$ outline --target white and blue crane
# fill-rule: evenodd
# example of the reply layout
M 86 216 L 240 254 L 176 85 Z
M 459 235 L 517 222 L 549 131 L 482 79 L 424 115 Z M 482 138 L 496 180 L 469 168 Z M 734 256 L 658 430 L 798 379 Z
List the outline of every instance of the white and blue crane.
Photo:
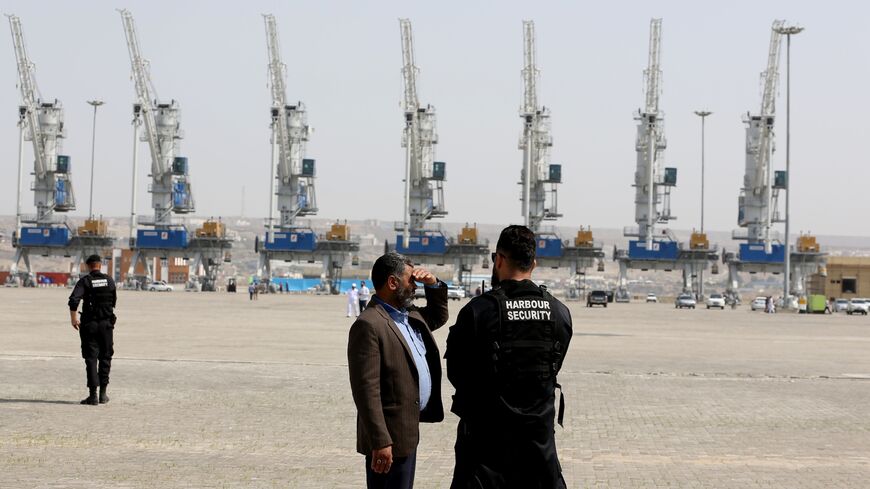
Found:
M 272 103 L 270 110 L 272 155 L 269 192 L 270 198 L 269 216 L 266 222 L 266 233 L 262 241 L 258 236 L 255 247 L 259 257 L 258 274 L 261 280 L 268 282 L 272 279 L 271 260 L 311 262 L 323 263 L 322 288 L 333 293 L 339 293 L 342 270 L 351 252 L 359 251 L 359 241 L 350 237 L 350 229 L 346 223 L 335 222 L 325 236 L 318 236 L 311 227 L 300 222 L 301 217 L 316 215 L 318 211 L 315 191 L 316 161 L 306 157 L 306 144 L 312 131 L 307 121 L 307 114 L 304 104 L 300 101 L 290 105 L 287 101 L 286 90 L 286 66 L 282 61 L 277 23 L 275 15 L 265 14 L 264 19 L 266 33 L 269 73 L 269 81 Z M 274 216 L 276 195 L 278 217 L 277 223 Z
M 522 213 L 525 225 L 536 234 L 536 257 L 539 265 L 554 268 L 566 267 L 570 269 L 572 278 L 578 275 L 585 275 L 585 270 L 598 262 L 599 269 L 603 270 L 603 254 L 601 246 L 594 242 L 591 229 L 582 227 L 572 242 L 562 240 L 554 229 L 543 229 L 542 222 L 556 220 L 562 216 L 558 209 L 558 187 L 562 182 L 562 165 L 550 163 L 550 150 L 553 145 L 551 130 L 550 110 L 538 102 L 538 81 L 540 74 L 537 64 L 535 25 L 533 21 L 523 21 L 523 102 L 518 113 L 524 123 L 518 146 L 523 155 L 523 165 L 520 176 Z
M 489 251 L 487 243 L 479 239 L 476 226 L 465 225 L 455 239 L 448 236 L 439 228 L 428 223 L 432 219 L 441 218 L 447 215 L 444 199 L 444 182 L 446 178 L 446 162 L 436 161 L 435 146 L 438 142 L 435 106 L 420 103 L 417 91 L 417 78 L 420 71 L 416 64 L 412 26 L 409 19 L 399 19 L 402 53 L 403 96 L 402 103 L 404 122 L 402 137 L 402 146 L 405 150 L 404 211 L 403 221 L 396 223 L 395 230 L 401 234 L 397 235 L 395 249 L 418 263 L 441 264 L 450 263 L 454 265 L 454 281 L 468 285 L 464 277 L 471 273 L 473 265 L 483 258 L 485 266 Z
M 74 257 L 74 276 L 79 272 L 82 262 L 87 255 L 103 252 L 112 246 L 113 240 L 108 234 L 105 221 L 89 216 L 84 225 L 76 228 L 62 214 L 75 210 L 75 195 L 71 177 L 71 157 L 62 153 L 62 142 L 66 136 L 63 105 L 58 99 L 43 99 L 36 81 L 34 64 L 29 58 L 20 19 L 14 15 L 8 15 L 19 76 L 18 82 L 22 103 L 18 108 L 19 142 L 19 160 L 16 221 L 16 228 L 13 240 L 15 255 L 10 270 L 9 280 L 24 286 L 35 286 L 35 280 L 30 261 L 30 255 Z M 27 216 L 22 214 L 20 190 L 24 163 L 24 141 L 32 141 L 34 177 L 32 188 L 37 215 Z M 18 266 L 22 260 L 27 271 L 20 272 Z
M 724 253 L 723 260 L 728 267 L 728 281 L 726 293 L 731 300 L 739 300 L 739 272 L 780 274 L 784 272 L 786 247 L 774 226 L 786 220 L 779 210 L 779 196 L 781 191 L 788 192 L 788 176 L 785 171 L 774 170 L 776 103 L 781 46 L 785 21 L 776 19 L 772 24 L 766 68 L 762 75 L 762 87 L 760 111 L 756 113 L 747 112 L 743 118 L 746 128 L 745 157 L 745 173 L 738 201 L 738 225 L 743 229 L 732 232 L 732 239 L 746 242 L 739 244 L 738 253 Z M 797 238 L 797 248 L 791 252 L 791 290 L 796 295 L 804 295 L 804 277 L 823 269 L 825 258 L 814 236 L 803 234 Z
M 188 261 L 190 270 L 188 287 L 210 292 L 216 289 L 217 273 L 222 262 L 229 261 L 232 243 L 222 222 L 209 219 L 191 237 L 184 221 L 175 219 L 174 215 L 187 215 L 196 211 L 189 173 L 188 158 L 180 155 L 180 142 L 184 136 L 181 126 L 180 105 L 173 99 L 168 101 L 159 99 L 150 76 L 150 63 L 142 54 L 133 16 L 127 9 L 119 10 L 125 32 L 135 91 L 133 110 L 134 143 L 133 154 L 133 181 L 130 228 L 130 245 L 133 255 L 127 276 L 129 284 L 143 286 L 152 279 L 151 258 L 182 258 Z M 151 161 L 149 191 L 151 195 L 153 218 L 136 217 L 136 182 L 138 154 L 138 142 L 147 142 Z M 136 276 L 135 269 L 141 262 L 146 275 Z M 145 129 L 140 136 L 141 126 Z
M 654 17 L 650 24 L 648 63 L 644 75 L 645 79 L 644 104 L 633 117 L 637 122 L 637 134 L 635 142 L 636 160 L 635 182 L 635 221 L 638 226 L 625 228 L 624 235 L 630 237 L 628 250 L 614 250 L 614 259 L 620 266 L 615 300 L 628 301 L 630 297 L 628 286 L 628 269 L 672 271 L 678 269 L 683 271 L 683 292 L 693 292 L 693 278 L 718 258 L 716 247 L 711 247 L 704 233 L 694 233 L 688 247 L 679 242 L 674 233 L 666 227 L 656 229 L 659 224 L 666 225 L 677 218 L 671 214 L 671 191 L 677 182 L 677 168 L 665 166 L 665 151 L 667 144 L 664 125 L 665 119 L 660 103 L 662 88 L 661 47 L 662 19 Z

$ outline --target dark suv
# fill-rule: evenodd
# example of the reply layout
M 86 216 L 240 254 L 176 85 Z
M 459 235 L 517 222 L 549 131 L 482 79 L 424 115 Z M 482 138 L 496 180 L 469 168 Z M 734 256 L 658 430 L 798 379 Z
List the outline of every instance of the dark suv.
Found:
M 595 305 L 601 305 L 607 308 L 608 299 L 606 291 L 595 290 L 588 294 L 587 299 L 587 307 L 591 307 Z

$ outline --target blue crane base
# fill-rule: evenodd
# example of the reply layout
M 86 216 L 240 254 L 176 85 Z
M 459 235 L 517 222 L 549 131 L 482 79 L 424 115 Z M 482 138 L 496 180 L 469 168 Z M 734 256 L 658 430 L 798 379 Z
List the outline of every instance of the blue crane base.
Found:
M 35 226 L 33 227 L 21 227 L 20 237 L 18 242 L 20 246 L 66 247 L 70 241 L 70 230 L 64 226 Z
M 317 248 L 317 242 L 315 233 L 310 229 L 298 229 L 288 231 L 276 232 L 271 240 L 268 231 L 262 245 L 265 250 L 272 251 L 288 251 L 311 252 Z
M 188 236 L 187 229 L 143 229 L 137 230 L 136 247 L 143 249 L 183 249 L 187 247 L 188 243 Z
M 629 243 L 629 258 L 632 260 L 676 260 L 680 254 L 678 242 L 673 241 L 653 241 L 652 246 L 648 249 L 644 240 L 631 240 Z
M 395 249 L 399 254 L 418 255 L 444 255 L 447 250 L 447 241 L 444 235 L 437 232 L 418 235 L 411 235 L 409 238 L 409 243 L 406 248 L 402 234 L 397 235 Z
M 784 263 L 785 259 L 785 247 L 780 244 L 771 244 L 771 253 L 766 253 L 764 247 L 764 243 L 743 243 L 739 245 L 739 258 L 741 262 L 754 263 Z

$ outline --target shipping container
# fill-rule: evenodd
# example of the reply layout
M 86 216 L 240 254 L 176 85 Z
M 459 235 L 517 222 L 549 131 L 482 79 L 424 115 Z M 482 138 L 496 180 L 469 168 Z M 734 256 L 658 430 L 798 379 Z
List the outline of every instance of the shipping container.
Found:
M 55 246 L 60 247 L 67 246 L 70 240 L 70 230 L 65 227 L 22 227 L 19 241 L 19 245 L 24 246 Z
M 183 249 L 187 247 L 188 241 L 187 229 L 157 229 L 151 230 L 141 229 L 137 231 L 137 241 L 136 243 L 138 248 L 162 249 Z
M 784 246 L 780 244 L 771 244 L 771 253 L 766 253 L 764 244 L 759 243 L 755 244 L 743 243 L 739 245 L 739 256 L 741 261 L 755 263 L 783 263 L 785 259 L 785 255 Z
M 430 233 L 430 234 L 411 236 L 409 238 L 409 246 L 405 248 L 403 236 L 399 234 L 396 239 L 396 252 L 404 254 L 423 254 L 442 255 L 446 253 L 447 245 L 445 237 L 441 234 L 437 233 Z
M 646 240 L 631 240 L 629 243 L 629 257 L 633 260 L 677 260 L 679 253 L 678 243 L 673 241 L 653 241 L 650 249 L 647 249 Z
M 316 236 L 312 230 L 308 229 L 298 229 L 291 231 L 274 233 L 274 239 L 269 240 L 269 233 L 266 234 L 266 238 L 263 244 L 265 249 L 271 251 L 293 251 L 308 252 L 313 251 L 316 247 Z

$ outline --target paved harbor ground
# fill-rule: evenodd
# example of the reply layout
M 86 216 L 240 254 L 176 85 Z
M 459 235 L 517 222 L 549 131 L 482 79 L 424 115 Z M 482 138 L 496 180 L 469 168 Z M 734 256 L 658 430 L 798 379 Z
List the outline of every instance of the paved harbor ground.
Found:
M 69 325 L 65 303 L 68 289 L 0 289 L 0 488 L 363 488 L 363 458 L 355 453 L 355 412 L 349 391 L 345 350 L 349 323 L 342 297 L 276 295 L 249 302 L 247 294 L 144 293 L 120 292 L 110 404 L 96 407 L 77 404 L 86 392 L 77 334 Z M 571 303 L 576 332 L 560 379 L 567 398 L 565 429 L 557 428 L 557 443 L 568 487 L 807 488 L 870 488 L 870 318 L 858 316 L 767 315 L 741 310 L 676 310 L 668 304 L 632 304 L 590 309 Z M 450 413 L 442 424 L 423 425 L 416 488 L 448 488 L 452 470 L 455 417 Z M 451 324 L 462 302 L 451 302 Z M 445 380 L 444 401 L 448 406 L 452 390 Z M 443 349 L 446 327 L 435 334 Z

